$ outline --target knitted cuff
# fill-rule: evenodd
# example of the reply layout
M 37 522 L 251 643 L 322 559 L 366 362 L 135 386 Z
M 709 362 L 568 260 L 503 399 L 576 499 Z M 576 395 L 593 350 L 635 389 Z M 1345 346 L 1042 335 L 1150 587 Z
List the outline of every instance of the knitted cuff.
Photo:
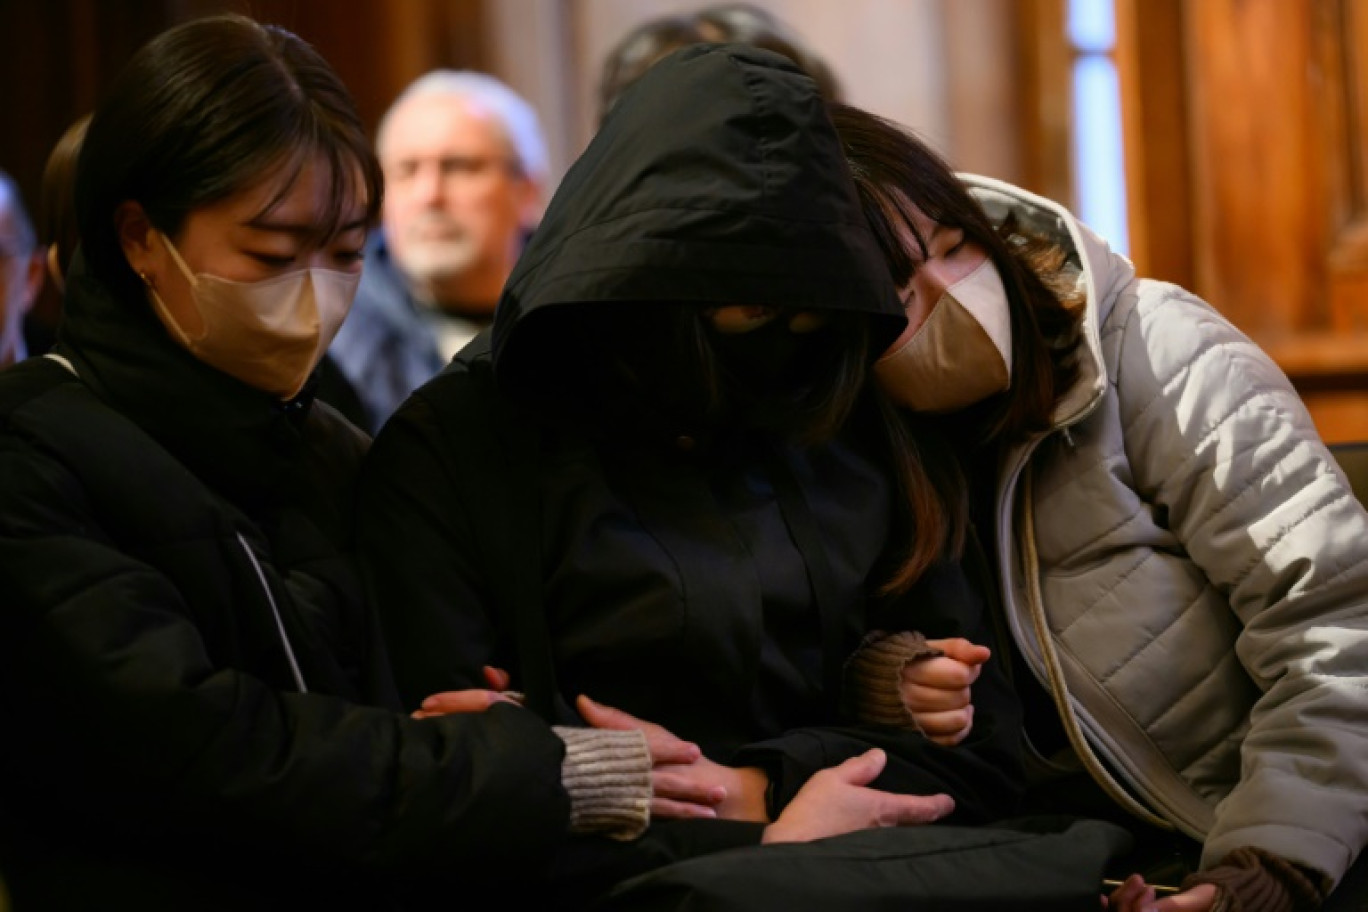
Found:
M 1314 912 L 1320 908 L 1328 891 L 1328 884 L 1323 876 L 1258 848 L 1242 847 L 1227 854 L 1216 867 L 1187 876 L 1180 886 L 1185 890 L 1200 883 L 1210 883 L 1218 887 L 1218 899 L 1215 909 L 1221 912 Z
M 901 672 L 908 663 L 918 659 L 943 655 L 941 651 L 929 646 L 923 634 L 906 631 L 890 635 L 880 631 L 873 631 L 865 636 L 860 645 L 845 664 L 842 701 L 846 715 L 864 724 L 895 728 L 918 730 L 914 717 L 903 702 L 900 693 Z
M 644 733 L 638 730 L 611 730 L 554 726 L 553 730 L 566 744 L 566 752 L 562 767 L 562 781 L 571 799 L 571 831 L 577 833 L 595 833 L 626 841 L 641 835 L 647 829 L 652 795 L 651 760 Z

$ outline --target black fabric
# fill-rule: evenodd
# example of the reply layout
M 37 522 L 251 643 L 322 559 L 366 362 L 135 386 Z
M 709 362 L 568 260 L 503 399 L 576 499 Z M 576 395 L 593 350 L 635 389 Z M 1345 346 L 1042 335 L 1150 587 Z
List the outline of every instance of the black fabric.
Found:
M 360 536 L 361 556 L 396 659 L 396 675 L 406 699 L 479 684 L 479 669 L 488 663 L 509 669 L 515 682 L 559 680 L 553 720 L 575 724 L 569 705 L 580 691 L 699 741 L 718 761 L 762 766 L 776 781 L 777 809 L 782 809 L 812 773 L 877 745 L 890 751 L 890 764 L 875 786 L 910 792 L 948 790 L 958 801 L 956 820 L 979 823 L 1012 813 L 1017 793 L 1019 710 L 1002 671 L 991 663 L 976 688 L 976 724 L 972 737 L 955 748 L 941 747 L 915 732 L 855 728 L 827 715 L 820 689 L 822 647 L 816 617 L 809 628 L 811 689 L 772 691 L 777 713 L 768 721 L 749 714 L 761 645 L 760 615 L 737 600 L 759 592 L 709 557 L 715 543 L 706 535 L 689 538 L 693 558 L 674 547 L 669 568 L 693 565 L 713 578 L 696 602 L 678 597 L 656 557 L 605 546 L 606 537 L 579 531 L 641 515 L 641 500 L 606 515 L 599 497 L 567 488 L 575 478 L 603 493 L 593 449 L 536 436 L 542 475 L 556 467 L 565 502 L 550 504 L 544 479 L 509 473 L 527 460 L 503 452 L 487 403 L 521 411 L 494 389 L 487 361 L 458 365 L 418 391 L 379 435 L 363 471 Z M 957 564 L 934 567 L 907 595 L 894 599 L 851 603 L 852 594 L 865 593 L 863 577 L 844 576 L 842 648 L 848 654 L 867 629 L 919 629 L 935 636 L 964 636 L 982 643 L 991 636 L 983 598 Z M 637 453 L 635 465 L 664 472 L 654 490 L 669 499 L 649 506 L 654 513 L 714 529 L 729 522 L 710 499 L 698 496 L 697 467 L 666 454 L 661 465 Z M 554 577 L 557 529 L 586 548 L 599 572 L 562 578 L 553 600 L 528 581 Z M 537 620 L 548 625 L 558 669 L 527 675 L 522 665 L 529 645 L 518 632 Z M 838 507 L 850 500 L 830 476 L 846 462 L 832 462 L 823 487 L 827 506 Z M 644 548 L 671 547 L 658 531 L 648 538 L 632 533 Z M 737 543 L 735 573 L 746 573 L 746 546 Z M 543 491 L 541 500 L 520 500 L 509 492 Z M 827 545 L 841 551 L 834 527 L 826 527 Z M 577 605 L 575 618 L 560 612 L 564 605 Z
M 809 446 L 743 423 L 688 427 L 647 392 L 669 398 L 672 363 L 647 350 L 627 353 L 637 374 L 655 371 L 661 388 L 604 374 L 592 333 L 619 331 L 621 344 L 671 346 L 650 331 L 681 306 L 778 303 L 871 322 L 877 353 L 906 321 L 869 231 L 815 86 L 785 60 L 756 49 L 705 47 L 682 51 L 652 69 L 623 101 L 563 181 L 507 287 L 492 330 L 410 398 L 376 438 L 360 483 L 359 551 L 392 648 L 402 693 L 410 704 L 433 692 L 479 685 L 482 665 L 503 666 L 549 719 L 574 723 L 573 698 L 583 692 L 696 740 L 717 762 L 759 764 L 775 779 L 776 809 L 781 809 L 813 772 L 878 744 L 892 758 L 877 787 L 952 792 L 961 822 L 981 822 L 1010 814 L 1020 786 L 1016 750 L 1020 711 L 1000 669 L 991 661 L 976 691 L 975 734 L 952 750 L 912 732 L 860 729 L 835 715 L 835 665 L 874 627 L 988 638 L 984 593 L 957 562 L 935 567 L 909 594 L 885 600 L 873 596 L 886 568 L 896 494 L 872 401 L 862 398 L 849 422 L 832 438 Z
M 495 314 L 492 345 L 497 372 L 508 387 L 543 384 L 565 336 L 551 331 L 524 332 L 550 313 L 581 303 L 718 303 L 720 289 L 730 304 L 777 304 L 792 308 L 869 314 L 875 325 L 874 351 L 882 351 L 906 326 L 906 317 L 850 181 L 837 138 L 811 81 L 787 58 L 754 48 L 696 46 L 679 51 L 654 65 L 629 91 L 563 178 L 539 226 L 510 275 Z
M 372 426 L 363 404 L 355 388 L 338 366 L 331 355 L 326 354 L 319 364 L 316 392 L 317 399 L 327 403 L 358 428 L 368 428 Z
M 531 712 L 503 704 L 482 715 L 416 721 L 398 697 L 380 637 L 347 551 L 352 484 L 368 440 L 329 408 L 304 397 L 283 404 L 205 366 L 174 345 L 142 301 L 115 301 L 84 270 L 79 257 L 73 263 L 60 351 L 78 368 L 79 380 L 53 359 L 35 358 L 0 373 L 0 720 L 8 736 L 0 758 L 0 868 L 16 909 L 295 907 L 388 909 L 408 890 L 456 876 L 469 885 L 518 873 L 531 880 L 568 833 L 568 798 L 559 782 L 564 746 Z M 308 693 L 301 693 L 278 625 L 282 624 Z
M 924 909 L 939 912 L 1069 912 L 1095 912 L 1101 907 L 1102 873 L 1109 859 L 1124 848 L 1128 838 L 1121 828 L 1096 821 L 1062 822 L 1042 818 L 1009 822 L 1002 826 L 969 828 L 942 826 L 863 831 L 810 843 L 744 848 L 682 862 L 624 882 L 594 908 L 595 912 L 749 912 L 756 909 L 825 912 L 838 909 L 895 910 Z
M 1368 908 L 1368 853 L 1361 853 L 1356 860 L 1327 899 L 1321 912 L 1362 912 Z
M 505 668 L 536 710 L 557 723 L 580 723 L 572 702 L 581 692 L 697 741 L 716 762 L 761 767 L 771 776 L 772 812 L 780 812 L 812 774 L 878 745 L 890 758 L 875 787 L 910 793 L 948 792 L 957 800 L 954 823 L 982 823 L 1012 814 L 1020 788 L 1019 708 L 1001 669 L 991 660 L 975 688 L 975 733 L 955 749 L 936 745 L 917 732 L 858 726 L 838 715 L 834 673 L 869 629 L 917 629 L 933 636 L 991 637 L 983 591 L 958 562 L 941 563 L 901 597 L 877 597 L 899 524 L 885 430 L 866 386 L 844 425 L 816 442 L 786 435 L 756 406 L 713 414 L 693 410 L 685 337 L 705 304 L 761 304 L 823 311 L 825 332 L 866 331 L 871 361 L 905 325 L 905 316 L 866 224 L 816 87 L 786 60 L 753 48 L 705 47 L 685 50 L 653 67 L 623 100 L 561 185 L 508 284 L 491 328 L 392 415 L 368 452 L 359 487 L 357 535 L 364 578 L 380 610 L 402 696 L 409 705 L 434 692 L 480 686 L 483 665 Z M 557 876 L 662 863 L 670 854 L 708 852 L 759 832 L 723 826 L 667 827 L 691 838 L 662 841 L 658 823 L 642 842 L 557 866 Z M 820 334 L 803 341 L 814 358 L 839 347 Z
M 571 838 L 556 854 L 548 874 L 534 885 L 528 895 L 529 900 L 549 903 L 548 908 L 575 909 L 590 907 L 620 883 L 648 872 L 713 853 L 758 845 L 762 834 L 762 825 L 754 823 L 711 819 L 656 820 L 643 836 L 631 841 L 618 842 L 589 837 Z M 507 898 L 500 892 L 500 901 Z

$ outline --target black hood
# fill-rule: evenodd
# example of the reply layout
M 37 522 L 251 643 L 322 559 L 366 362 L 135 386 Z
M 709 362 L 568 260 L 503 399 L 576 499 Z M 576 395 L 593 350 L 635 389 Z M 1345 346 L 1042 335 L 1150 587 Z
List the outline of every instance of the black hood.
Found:
M 493 323 L 494 370 L 502 383 L 527 383 L 546 361 L 540 355 L 561 343 L 554 321 L 536 319 L 551 307 L 605 303 L 771 304 L 812 310 L 842 310 L 875 315 L 874 351 L 882 352 L 907 322 L 885 263 L 865 221 L 835 133 L 815 84 L 784 56 L 743 45 L 696 45 L 677 52 L 655 65 L 624 94 L 593 140 L 567 173 L 505 287 Z

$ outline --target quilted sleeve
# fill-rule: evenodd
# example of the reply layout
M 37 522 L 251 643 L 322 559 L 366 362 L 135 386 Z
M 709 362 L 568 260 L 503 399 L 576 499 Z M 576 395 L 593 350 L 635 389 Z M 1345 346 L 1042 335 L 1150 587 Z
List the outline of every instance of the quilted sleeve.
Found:
M 1115 377 L 1126 449 L 1137 489 L 1228 603 L 1242 625 L 1236 645 L 1237 657 L 1261 691 L 1243 744 L 1241 781 L 1220 807 L 1204 848 L 1208 864 L 1243 846 L 1256 846 L 1340 878 L 1368 838 L 1368 519 L 1290 382 L 1272 360 L 1212 307 L 1177 287 L 1142 282 L 1136 306 L 1119 314 L 1125 322 Z

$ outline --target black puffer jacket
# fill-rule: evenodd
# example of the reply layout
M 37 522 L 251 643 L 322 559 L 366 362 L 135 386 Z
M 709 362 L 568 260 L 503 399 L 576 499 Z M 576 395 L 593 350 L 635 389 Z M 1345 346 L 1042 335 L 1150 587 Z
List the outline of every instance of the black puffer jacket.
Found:
M 372 614 L 364 607 L 352 565 L 337 543 L 346 539 L 352 480 L 368 440 L 328 408 L 302 400 L 285 406 L 200 363 L 170 341 L 144 301 L 116 301 L 78 264 L 72 270 L 60 350 L 75 372 L 48 358 L 33 359 L 0 373 L 0 594 L 0 854 L 16 910 L 63 908 L 388 908 L 391 876 L 410 884 L 424 871 L 467 883 L 480 874 L 532 869 L 568 831 L 568 800 L 560 784 L 561 741 L 528 713 L 505 705 L 485 714 L 419 722 L 402 713 Z
M 894 485 L 869 401 L 832 441 L 806 447 L 688 410 L 689 391 L 663 381 L 663 404 L 606 371 L 598 333 L 695 304 L 766 304 L 865 316 L 878 353 L 906 326 L 901 306 L 861 210 L 816 86 L 783 58 L 747 47 L 694 47 L 664 59 L 627 92 L 562 183 L 506 288 L 491 332 L 409 400 L 379 435 L 363 473 L 359 526 L 362 562 L 380 605 L 405 696 L 475 684 L 482 664 L 507 665 L 538 710 L 566 720 L 575 694 L 586 693 L 699 742 L 714 761 L 766 768 L 774 785 L 771 810 L 781 809 L 812 773 L 879 744 L 892 758 L 877 786 L 908 792 L 949 791 L 958 799 L 958 820 L 979 821 L 1011 813 L 1016 794 L 1018 708 L 999 669 L 991 665 L 975 690 L 975 734 L 959 748 L 944 750 L 918 734 L 858 727 L 836 713 L 841 665 L 871 627 L 991 639 L 982 596 L 957 563 L 935 567 L 906 597 L 876 600 L 896 520 Z M 668 373 L 668 363 L 637 357 L 635 364 Z

